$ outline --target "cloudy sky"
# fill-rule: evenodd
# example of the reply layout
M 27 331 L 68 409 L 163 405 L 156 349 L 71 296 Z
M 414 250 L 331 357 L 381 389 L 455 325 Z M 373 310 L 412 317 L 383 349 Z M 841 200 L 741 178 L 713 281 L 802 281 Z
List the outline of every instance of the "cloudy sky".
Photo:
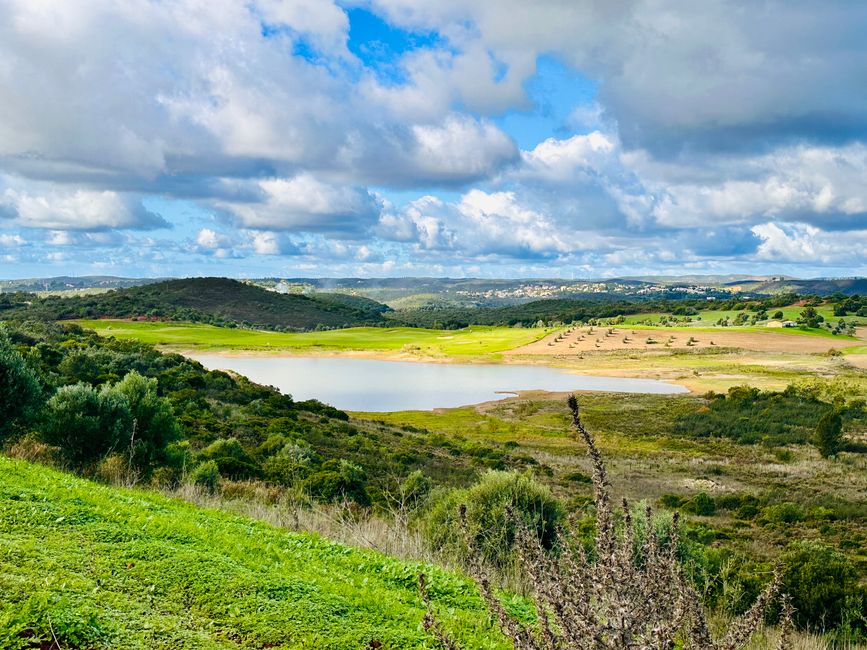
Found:
M 0 278 L 64 274 L 284 276 L 398 276 L 589 277 L 649 273 L 787 273 L 800 276 L 867 274 L 867 3 L 823 0 L 735 1 L 598 0 L 0 0 Z

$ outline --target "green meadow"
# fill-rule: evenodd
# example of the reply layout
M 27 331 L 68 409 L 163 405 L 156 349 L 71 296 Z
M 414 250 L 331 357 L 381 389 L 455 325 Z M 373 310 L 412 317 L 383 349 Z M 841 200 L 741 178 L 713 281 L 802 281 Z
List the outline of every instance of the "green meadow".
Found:
M 328 351 L 403 351 L 421 355 L 439 356 L 444 355 L 482 355 L 500 352 L 533 342 L 554 331 L 553 328 L 521 328 L 474 326 L 459 330 L 439 330 L 403 327 L 391 328 L 364 327 L 314 332 L 287 333 L 216 327 L 211 325 L 190 323 L 113 320 L 80 320 L 75 322 L 102 335 L 123 339 L 131 339 L 154 345 L 184 349 L 211 350 L 292 351 L 301 352 Z
M 421 563 L 408 563 L 374 552 L 348 548 L 313 535 L 292 533 L 258 522 L 145 492 L 106 487 L 38 465 L 0 457 L 0 647 L 12 649 L 35 647 L 91 647 L 172 649 L 265 648 L 355 650 L 370 647 L 417 649 L 434 647 L 434 641 L 421 627 L 424 608 L 416 588 L 418 573 L 428 575 L 431 595 L 445 626 L 468 649 L 499 649 L 508 647 L 489 623 L 475 587 L 464 578 Z
M 719 319 L 727 319 L 732 322 L 744 310 L 720 310 L 709 309 L 700 310 L 698 314 L 690 316 L 692 323 L 685 325 L 691 327 L 704 327 L 713 326 Z M 624 325 L 637 325 L 649 322 L 659 322 L 662 317 L 672 317 L 671 313 L 658 312 L 633 314 L 624 316 Z M 780 308 L 772 308 L 768 310 L 769 315 L 773 315 L 779 311 L 783 313 L 783 320 L 797 321 L 805 307 L 792 305 Z M 828 305 L 815 307 L 817 314 L 823 317 L 826 322 L 835 323 L 841 318 L 833 315 L 833 307 Z M 848 323 L 863 324 L 867 323 L 867 318 L 848 315 L 843 319 Z M 681 322 L 685 316 L 675 316 Z M 738 327 L 739 330 L 750 328 Z M 790 332 L 798 328 L 793 328 L 788 330 Z

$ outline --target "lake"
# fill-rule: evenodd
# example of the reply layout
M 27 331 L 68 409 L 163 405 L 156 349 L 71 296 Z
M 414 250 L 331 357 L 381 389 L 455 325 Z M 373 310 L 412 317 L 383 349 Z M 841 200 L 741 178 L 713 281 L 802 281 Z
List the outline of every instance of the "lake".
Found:
M 442 364 L 386 361 L 351 358 L 319 357 L 230 357 L 215 355 L 192 355 L 207 368 L 234 371 L 258 383 L 273 386 L 297 400 L 316 399 L 343 410 L 381 412 L 457 407 L 503 398 L 517 391 L 538 390 L 560 392 L 580 390 L 659 394 L 671 394 L 688 392 L 685 387 L 656 380 L 579 375 L 548 367 L 512 365 Z

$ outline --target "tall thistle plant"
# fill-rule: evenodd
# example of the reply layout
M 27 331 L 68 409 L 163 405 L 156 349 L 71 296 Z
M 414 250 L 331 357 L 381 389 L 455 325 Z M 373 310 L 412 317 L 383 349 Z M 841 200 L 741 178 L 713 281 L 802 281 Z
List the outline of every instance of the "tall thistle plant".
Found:
M 495 595 L 490 578 L 470 540 L 470 572 L 478 584 L 482 596 L 501 629 L 518 650 L 674 650 L 737 650 L 744 648 L 761 625 L 765 613 L 780 591 L 779 571 L 745 614 L 731 622 L 719 639 L 712 634 L 701 598 L 688 580 L 677 557 L 679 520 L 676 513 L 664 544 L 652 523 L 652 508 L 646 507 L 643 522 L 634 521 L 626 499 L 622 504 L 622 534 L 616 527 L 606 466 L 591 434 L 583 427 L 577 400 L 573 394 L 568 400 L 574 433 L 586 446 L 593 466 L 594 497 L 597 523 L 594 553 L 589 557 L 581 543 L 571 543 L 565 534 L 555 552 L 543 550 L 537 537 L 525 528 L 518 534 L 518 559 L 529 579 L 538 624 L 528 628 L 512 618 Z M 446 650 L 461 650 L 435 616 L 421 575 L 419 588 L 429 611 L 423 620 L 426 628 Z M 783 601 L 783 631 L 778 650 L 790 649 L 791 609 L 788 598 Z

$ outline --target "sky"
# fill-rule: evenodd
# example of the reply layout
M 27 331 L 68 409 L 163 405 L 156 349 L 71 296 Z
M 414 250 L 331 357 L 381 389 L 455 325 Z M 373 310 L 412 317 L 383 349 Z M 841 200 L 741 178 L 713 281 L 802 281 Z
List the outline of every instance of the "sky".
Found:
M 817 0 L 534 0 L 0 0 L 0 278 L 65 275 L 285 277 L 402 276 L 593 278 L 645 274 L 785 274 L 803 277 L 867 275 L 867 3 Z

